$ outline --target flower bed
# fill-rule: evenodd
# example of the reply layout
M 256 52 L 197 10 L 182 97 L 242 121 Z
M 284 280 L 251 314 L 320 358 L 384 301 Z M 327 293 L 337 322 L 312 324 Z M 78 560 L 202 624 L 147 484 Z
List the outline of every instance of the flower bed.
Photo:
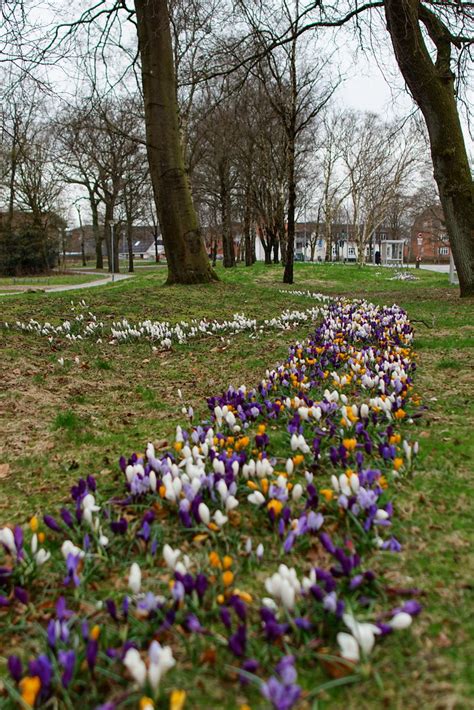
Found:
M 273 318 L 259 321 L 242 313 L 235 313 L 231 320 L 203 319 L 194 319 L 173 324 L 167 321 L 155 321 L 147 320 L 132 324 L 125 318 L 111 324 L 106 323 L 89 310 L 84 300 L 76 304 L 71 303 L 71 317 L 64 320 L 58 325 L 54 325 L 49 322 L 40 322 L 32 318 L 27 321 L 4 322 L 0 324 L 4 330 L 15 330 L 48 338 L 49 342 L 57 347 L 63 340 L 70 342 L 93 339 L 101 343 L 103 338 L 112 343 L 121 343 L 147 341 L 162 349 L 170 349 L 173 345 L 186 343 L 194 339 L 209 336 L 232 336 L 242 333 L 249 333 L 250 337 L 255 337 L 269 330 L 287 330 L 299 324 L 312 322 L 325 313 L 324 307 L 313 307 L 303 310 L 294 310 L 286 309 Z M 323 304 L 329 303 L 332 299 L 321 294 L 304 294 Z
M 370 654 L 375 654 L 384 637 L 406 629 L 421 609 L 414 590 L 399 590 L 402 601 L 390 604 L 381 570 L 384 557 L 400 551 L 401 543 L 392 533 L 397 493 L 419 447 L 405 434 L 419 403 L 413 391 L 412 330 L 405 313 L 396 306 L 382 309 L 366 302 L 337 300 L 325 306 L 323 320 L 308 341 L 292 345 L 287 361 L 267 373 L 256 389 L 230 388 L 222 395 L 209 398 L 210 420 L 196 424 L 191 408 L 173 443 L 148 444 L 145 451 L 120 460 L 121 489 L 109 497 L 91 474 L 71 488 L 71 503 L 53 516 L 33 517 L 28 526 L 0 529 L 5 558 L 0 564 L 0 622 L 16 640 L 24 633 L 23 649 L 10 653 L 2 707 L 47 707 L 52 697 L 64 708 L 86 707 L 107 710 L 129 707 L 208 707 L 289 709 L 333 686 L 357 681 Z

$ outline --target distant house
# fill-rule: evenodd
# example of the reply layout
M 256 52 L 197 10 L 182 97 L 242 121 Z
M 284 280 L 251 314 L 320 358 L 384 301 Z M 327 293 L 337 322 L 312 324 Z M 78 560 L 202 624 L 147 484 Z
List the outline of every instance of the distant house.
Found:
M 449 239 L 445 225 L 443 212 L 440 205 L 433 205 L 423 210 L 415 220 L 411 230 L 410 245 L 410 251 L 411 257 L 414 261 L 419 257 L 422 262 L 443 263 L 449 263 L 451 250 L 450 251 Z
M 295 224 L 295 261 L 325 261 L 328 247 L 326 236 L 326 223 L 307 222 Z M 404 240 L 400 238 L 396 231 L 391 226 L 381 225 L 374 233 L 369 243 L 366 247 L 365 261 L 375 261 L 376 252 L 380 253 L 381 263 L 388 264 L 401 263 L 407 256 Z M 349 223 L 332 223 L 331 230 L 332 252 L 328 260 L 338 262 L 356 262 L 358 257 L 358 248 L 356 240 L 356 227 Z M 256 252 L 258 260 L 264 258 L 263 247 L 257 245 Z
M 92 225 L 87 224 L 68 231 L 67 250 L 67 256 L 80 256 L 82 252 L 82 242 L 84 242 L 84 251 L 87 259 L 93 259 L 95 255 L 95 243 Z M 132 234 L 132 246 L 134 258 L 155 259 L 155 244 L 154 227 L 146 225 L 138 225 L 133 227 Z M 118 224 L 116 228 L 119 236 L 119 252 L 122 257 L 128 257 L 128 248 L 126 230 L 124 225 Z M 157 240 L 157 248 L 159 257 L 164 254 L 164 245 L 160 234 Z M 105 257 L 106 254 L 106 247 L 104 242 L 102 242 L 102 252 Z M 101 234 L 103 231 L 103 226 L 101 225 Z

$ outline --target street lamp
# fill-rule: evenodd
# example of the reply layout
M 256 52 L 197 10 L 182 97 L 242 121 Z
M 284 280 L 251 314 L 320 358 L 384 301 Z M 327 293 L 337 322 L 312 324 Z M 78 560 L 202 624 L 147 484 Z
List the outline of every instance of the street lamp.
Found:
M 113 220 L 109 220 L 109 224 L 111 231 L 111 281 L 114 282 L 114 227 L 117 221 Z

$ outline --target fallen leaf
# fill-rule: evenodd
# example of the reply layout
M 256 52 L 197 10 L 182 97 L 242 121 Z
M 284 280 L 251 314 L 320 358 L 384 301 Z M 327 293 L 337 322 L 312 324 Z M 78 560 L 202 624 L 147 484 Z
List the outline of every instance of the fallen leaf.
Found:
M 6 463 L 4 464 L 0 464 L 0 479 L 4 479 L 8 477 L 10 474 L 10 465 Z

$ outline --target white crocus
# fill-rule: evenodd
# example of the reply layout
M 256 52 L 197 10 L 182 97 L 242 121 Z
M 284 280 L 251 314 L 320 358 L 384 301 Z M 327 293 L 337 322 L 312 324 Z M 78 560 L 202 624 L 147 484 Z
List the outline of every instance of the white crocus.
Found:
M 247 500 L 251 503 L 255 505 L 260 506 L 264 504 L 265 502 L 265 498 L 261 492 L 259 491 L 254 491 L 253 493 L 247 496 Z
M 293 487 L 292 492 L 292 500 L 297 501 L 302 497 L 303 493 L 303 486 L 299 483 L 298 483 Z
M 339 632 L 337 635 L 337 642 L 339 646 L 342 657 L 347 660 L 353 662 L 358 662 L 360 658 L 360 654 L 359 645 L 356 640 L 352 635 L 345 632 Z
M 37 565 L 40 566 L 47 562 L 50 558 L 51 557 L 51 553 L 47 551 L 43 548 L 40 548 L 34 557 Z
M 67 555 L 71 554 L 75 557 L 83 558 L 85 556 L 85 552 L 80 548 L 75 545 L 71 540 L 65 540 L 61 547 L 61 551 L 65 560 L 69 556 Z
M 140 686 L 143 686 L 146 680 L 147 670 L 145 663 L 142 659 L 137 649 L 133 648 L 129 648 L 126 654 L 123 662 L 133 678 Z
M 198 514 L 202 522 L 206 525 L 208 525 L 210 521 L 210 512 L 208 506 L 204 503 L 200 503 L 198 507 Z
M 349 481 L 350 486 L 353 493 L 357 494 L 360 488 L 360 481 L 358 475 L 354 474 L 350 476 Z
M 7 527 L 3 527 L 5 528 L 0 529 L 0 544 L 3 544 L 12 555 L 16 554 L 17 551 L 13 533 L 11 529 Z
M 411 625 L 413 620 L 411 615 L 405 612 L 399 612 L 392 618 L 390 622 L 390 626 L 395 630 L 402 630 L 407 629 Z
M 174 666 L 176 661 L 173 656 L 171 648 L 168 646 L 162 646 L 155 640 L 150 644 L 149 651 L 149 658 L 150 662 L 148 670 L 148 679 L 154 692 L 156 691 L 163 676 Z
M 100 511 L 100 506 L 96 506 L 95 497 L 89 493 L 83 498 L 82 502 L 83 516 L 85 521 L 90 525 L 92 525 L 92 514 L 96 512 Z
M 134 594 L 138 594 L 140 592 L 141 584 L 141 570 L 139 565 L 134 562 L 131 566 L 128 579 L 128 585 L 130 589 Z
M 234 496 L 230 495 L 226 499 L 225 503 L 226 511 L 229 512 L 233 510 L 239 505 L 239 502 Z
M 372 650 L 375 643 L 375 636 L 381 634 L 381 631 L 378 627 L 371 623 L 359 622 L 350 614 L 347 613 L 343 615 L 343 621 L 349 629 L 360 647 L 364 655 L 368 656 Z
M 176 568 L 177 561 L 181 554 L 181 551 L 178 549 L 173 549 L 169 544 L 165 544 L 163 548 L 163 557 L 167 566 L 173 570 Z
M 227 523 L 228 519 L 228 517 L 224 515 L 223 514 L 220 510 L 218 510 L 213 514 L 213 519 L 216 524 L 219 528 L 221 528 Z

